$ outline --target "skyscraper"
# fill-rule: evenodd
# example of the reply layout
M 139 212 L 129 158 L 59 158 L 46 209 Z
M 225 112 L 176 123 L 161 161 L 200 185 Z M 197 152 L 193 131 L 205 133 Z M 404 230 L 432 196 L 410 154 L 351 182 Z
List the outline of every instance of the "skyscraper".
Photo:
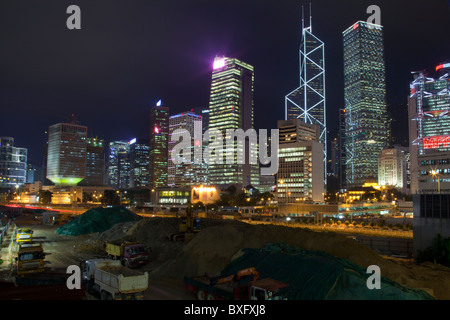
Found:
M 27 158 L 28 150 L 25 148 L 14 147 L 14 138 L 10 137 L 0 137 L 0 187 L 11 188 L 22 185 L 27 182 Z
M 201 136 L 203 129 L 203 121 L 202 116 L 188 111 L 169 117 L 169 134 L 171 138 L 169 142 L 168 178 L 168 185 L 182 188 L 190 186 L 206 184 L 207 182 L 207 165 L 205 162 L 197 163 L 193 160 L 195 152 L 194 148 L 198 143 L 195 139 L 196 137 L 194 131 L 197 125 Z M 186 130 L 191 138 L 190 143 L 191 147 L 189 149 L 191 156 L 190 163 L 175 164 L 172 158 L 172 151 L 178 142 L 178 138 L 175 136 L 171 137 L 175 130 L 179 130 L 182 129 Z
M 87 138 L 86 157 L 86 178 L 78 184 L 81 186 L 103 186 L 105 178 L 105 165 L 104 144 L 104 140 L 96 138 Z
M 326 114 L 325 74 L 325 46 L 323 42 L 312 33 L 312 18 L 310 13 L 309 27 L 305 27 L 304 20 L 302 17 L 302 38 L 299 52 L 300 56 L 300 87 L 289 93 L 285 98 L 285 106 L 286 120 L 293 119 L 300 119 L 306 123 L 319 125 L 320 130 L 319 140 L 324 146 L 324 154 L 323 158 L 324 172 L 324 180 L 326 184 L 327 166 L 327 137 Z
M 163 106 L 160 99 L 157 104 L 150 110 L 150 181 L 150 186 L 153 188 L 165 187 L 167 184 L 168 162 L 169 114 L 169 108 Z
M 87 127 L 78 124 L 73 115 L 70 123 L 59 123 L 49 127 L 48 140 L 47 167 L 47 178 L 55 184 L 60 185 L 75 186 L 86 177 L 86 169 Z
M 150 156 L 150 152 L 149 141 L 146 139 L 134 139 L 129 142 L 130 146 L 130 187 L 134 188 L 137 187 L 149 187 L 150 169 L 149 164 Z
M 130 145 L 128 141 L 113 141 L 109 143 L 108 162 L 108 185 L 116 189 L 124 189 L 130 187 Z
M 409 131 L 410 144 L 411 178 L 411 194 L 429 192 L 438 190 L 438 182 L 442 182 L 441 191 L 450 190 L 450 159 L 450 119 L 449 115 L 450 109 L 450 63 L 438 65 L 436 68 L 436 73 L 435 77 L 427 76 L 424 71 L 418 72 L 414 72 L 414 79 L 410 85 L 410 95 L 408 101 Z
M 227 130 L 233 130 L 242 129 L 244 132 L 254 127 L 254 116 L 253 112 L 254 104 L 254 70 L 253 66 L 234 58 L 222 57 L 216 57 L 213 66 L 209 108 L 209 130 L 219 130 L 225 139 Z M 250 185 L 257 186 L 259 183 L 259 165 L 250 163 L 247 159 L 243 165 L 236 161 L 237 145 L 235 140 L 234 150 L 227 150 L 228 153 L 234 152 L 235 161 L 231 164 L 226 164 L 226 154 L 222 163 L 212 163 L 208 165 L 209 179 L 210 183 L 220 185 L 239 185 L 243 187 Z M 252 148 L 247 144 L 245 144 L 244 150 L 247 157 Z
M 279 163 L 279 167 L 277 175 L 277 199 L 278 203 L 295 203 L 309 201 L 323 201 L 325 189 L 323 177 L 323 145 L 319 142 L 320 128 L 318 125 L 305 123 L 299 119 L 286 120 L 278 121 L 279 137 L 279 149 L 278 153 Z
M 339 125 L 338 130 L 338 147 L 339 151 L 338 153 L 339 161 L 338 159 L 339 165 L 339 189 L 346 189 L 346 165 L 347 157 L 345 140 L 346 134 L 345 116 L 346 110 L 342 108 L 339 111 L 338 121 Z
M 343 32 L 344 62 L 344 85 L 345 111 L 345 120 L 346 176 L 347 188 L 362 186 L 370 176 L 377 178 L 378 166 L 378 156 L 384 147 L 388 145 L 386 98 L 385 71 L 383 36 L 383 27 L 360 20 Z

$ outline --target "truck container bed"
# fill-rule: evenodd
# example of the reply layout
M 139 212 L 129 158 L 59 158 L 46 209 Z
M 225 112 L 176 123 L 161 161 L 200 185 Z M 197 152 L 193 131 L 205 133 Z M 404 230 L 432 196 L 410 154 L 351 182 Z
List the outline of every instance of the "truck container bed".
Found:
M 210 293 L 216 296 L 216 298 L 221 298 L 226 300 L 230 300 L 237 299 L 248 291 L 246 287 L 239 287 L 236 282 L 223 283 L 223 284 L 210 285 L 211 278 L 206 276 L 197 276 L 195 277 L 184 277 L 184 281 L 187 289 L 191 291 L 195 291 L 202 290 L 206 293 Z M 238 293 L 242 290 L 241 294 Z
M 95 272 L 95 277 L 96 281 L 100 282 L 109 287 L 117 289 L 121 293 L 132 293 L 144 291 L 148 288 L 148 272 L 143 273 L 136 270 L 131 269 L 121 266 L 107 266 L 99 266 Z

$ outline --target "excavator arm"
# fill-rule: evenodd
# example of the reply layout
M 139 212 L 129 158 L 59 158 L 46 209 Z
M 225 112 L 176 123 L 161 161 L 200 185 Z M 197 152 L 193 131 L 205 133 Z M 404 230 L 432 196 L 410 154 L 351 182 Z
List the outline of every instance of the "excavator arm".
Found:
M 256 281 L 259 277 L 260 276 L 258 271 L 254 267 L 250 267 L 250 268 L 243 269 L 239 271 L 235 274 L 234 275 L 222 276 L 211 278 L 210 283 L 211 285 L 215 285 L 229 282 L 233 281 L 236 282 L 244 278 L 245 277 L 252 277 L 252 281 Z

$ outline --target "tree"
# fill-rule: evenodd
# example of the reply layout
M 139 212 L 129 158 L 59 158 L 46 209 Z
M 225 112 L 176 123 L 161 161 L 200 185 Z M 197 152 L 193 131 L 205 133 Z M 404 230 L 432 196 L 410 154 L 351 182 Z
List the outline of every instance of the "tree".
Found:
M 50 204 L 52 200 L 52 192 L 51 192 L 47 190 L 42 190 L 40 191 L 39 192 L 39 202 L 43 204 Z
M 438 235 L 434 238 L 431 246 L 422 251 L 419 250 L 418 259 L 417 257 L 418 262 L 423 262 L 428 261 L 450 267 L 450 238 L 443 238 L 440 234 L 436 234 Z
M 203 202 L 200 201 L 193 204 L 193 209 L 196 210 L 204 210 L 205 208 L 205 204 L 204 206 Z
M 113 190 L 105 190 L 101 202 L 102 200 L 102 204 L 107 205 L 117 206 L 120 205 L 120 198 L 118 194 Z

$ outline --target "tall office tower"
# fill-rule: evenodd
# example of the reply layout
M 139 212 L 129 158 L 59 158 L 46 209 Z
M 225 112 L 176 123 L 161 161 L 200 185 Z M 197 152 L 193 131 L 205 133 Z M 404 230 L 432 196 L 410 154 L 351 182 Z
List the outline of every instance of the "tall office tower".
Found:
M 429 77 L 423 72 L 414 72 L 414 79 L 410 85 L 410 95 L 408 101 L 409 128 L 411 172 L 411 194 L 422 193 L 426 191 L 437 191 L 438 182 L 443 182 L 441 190 L 450 190 L 450 184 L 446 183 L 450 181 L 450 134 L 450 79 L 449 75 L 450 67 L 450 63 L 436 66 L 436 74 L 435 78 Z
M 408 192 L 407 191 L 407 160 L 408 148 L 395 146 L 393 147 L 388 147 L 383 149 L 378 158 L 379 163 L 378 168 L 378 185 L 381 186 L 393 187 L 404 193 Z
M 324 180 L 326 184 L 327 168 L 327 137 L 326 114 L 325 74 L 325 47 L 323 42 L 312 33 L 312 18 L 310 13 L 309 27 L 305 27 L 304 18 L 302 18 L 302 38 L 299 52 L 300 54 L 300 87 L 289 93 L 285 98 L 285 108 L 286 120 L 293 119 L 300 119 L 306 123 L 319 125 L 320 130 L 319 140 L 324 146 L 323 167 L 324 165 Z
M 378 156 L 384 147 L 388 145 L 386 98 L 385 71 L 383 37 L 383 26 L 359 21 L 343 32 L 344 62 L 344 86 L 346 135 L 345 135 L 346 157 L 346 182 L 348 188 L 362 186 L 369 177 L 377 178 L 378 166 Z
M 105 178 L 105 165 L 104 144 L 104 140 L 96 138 L 87 138 L 86 157 L 86 178 L 78 184 L 81 186 L 103 186 Z
M 14 138 L 10 137 L 0 137 L 0 187 L 9 188 L 13 188 L 17 186 L 20 186 L 27 182 L 27 154 L 28 152 L 26 148 L 20 148 L 14 146 Z
M 339 155 L 338 138 L 336 137 L 330 141 L 330 154 L 328 162 L 329 163 L 328 174 L 332 176 L 337 177 L 339 174 Z
M 193 112 L 198 115 L 201 115 L 202 117 L 202 134 L 205 133 L 206 129 L 207 131 L 209 127 L 209 109 L 197 108 L 195 108 L 190 111 Z
M 277 199 L 278 203 L 295 203 L 309 201 L 324 201 L 325 184 L 323 178 L 324 167 L 323 164 L 323 144 L 319 143 L 320 133 L 320 127 L 315 124 L 308 124 L 298 119 L 278 121 L 279 137 L 279 149 L 278 154 L 279 162 L 279 166 L 276 183 L 277 187 Z
M 212 78 L 209 107 L 209 130 L 219 130 L 225 139 L 227 130 L 234 130 L 241 129 L 245 132 L 249 129 L 253 129 L 254 125 L 254 116 L 253 112 L 254 104 L 254 70 L 253 66 L 234 58 L 222 57 L 216 57 L 213 65 Z M 224 154 L 223 163 L 212 163 L 208 164 L 209 176 L 209 183 L 219 185 L 237 185 L 243 187 L 250 185 L 255 186 L 259 185 L 259 164 L 251 164 L 248 158 L 249 153 L 257 153 L 255 146 L 250 147 L 247 142 L 243 148 L 235 141 L 233 150 L 229 147 Z M 244 164 L 238 163 L 237 158 L 238 145 L 240 151 L 245 153 L 245 159 Z M 234 162 L 227 164 L 226 157 L 233 157 L 232 152 L 234 155 Z
M 108 164 L 108 185 L 116 189 L 124 189 L 130 187 L 130 146 L 129 142 L 125 141 L 113 141 L 109 143 Z
M 35 180 L 36 176 L 36 167 L 31 164 L 29 164 L 27 165 L 26 178 L 26 183 L 33 184 Z
M 346 161 L 347 161 L 345 140 L 346 134 L 345 117 L 346 109 L 339 109 L 339 119 L 338 117 L 339 123 L 338 133 L 339 163 L 339 188 L 342 190 L 346 189 Z
M 195 147 L 200 147 L 200 142 L 196 139 L 201 138 L 203 129 L 202 120 L 202 116 L 191 112 L 183 112 L 169 118 L 169 149 L 168 172 L 168 186 L 185 187 L 197 185 L 205 185 L 207 182 L 207 165 L 203 160 L 201 163 L 197 163 L 194 159 L 195 151 Z M 190 136 L 190 145 L 189 149 L 190 155 L 189 159 L 191 163 L 178 163 L 182 160 L 173 161 L 172 155 L 172 151 L 179 142 L 180 137 L 173 134 L 175 130 L 185 130 Z M 196 136 L 195 131 L 196 126 L 198 126 L 198 137 Z M 179 156 L 183 156 L 182 151 Z M 204 148 L 201 151 L 203 155 Z
M 149 165 L 150 163 L 150 152 L 149 141 L 146 139 L 134 139 L 130 141 L 130 187 L 134 188 L 137 187 L 149 187 L 150 169 Z
M 47 178 L 56 185 L 67 186 L 75 186 L 86 177 L 86 170 L 87 126 L 80 126 L 72 114 L 72 119 L 70 123 L 61 123 L 53 125 L 49 127 L 48 140 L 47 165 Z
M 169 108 L 163 106 L 160 99 L 150 112 L 150 186 L 153 188 L 165 187 L 167 184 L 168 160 L 169 118 Z

